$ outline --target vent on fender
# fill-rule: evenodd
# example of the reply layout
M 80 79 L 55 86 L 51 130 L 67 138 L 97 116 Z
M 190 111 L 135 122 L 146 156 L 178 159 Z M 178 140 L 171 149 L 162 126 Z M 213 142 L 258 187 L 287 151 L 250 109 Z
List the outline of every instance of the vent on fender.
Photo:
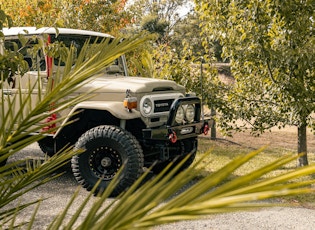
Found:
M 156 87 L 158 88 L 154 88 L 153 91 L 153 92 L 164 91 L 170 91 L 175 90 L 171 87 Z

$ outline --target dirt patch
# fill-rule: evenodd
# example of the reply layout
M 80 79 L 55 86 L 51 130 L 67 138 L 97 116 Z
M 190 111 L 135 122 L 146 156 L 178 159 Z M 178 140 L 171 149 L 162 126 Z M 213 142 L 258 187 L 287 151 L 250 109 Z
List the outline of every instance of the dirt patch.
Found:
M 250 148 L 256 149 L 267 145 L 274 148 L 282 148 L 289 151 L 297 151 L 297 145 L 298 141 L 297 132 L 297 127 L 287 127 L 289 128 L 279 129 L 275 128 L 271 130 L 271 132 L 268 131 L 257 137 L 251 135 L 249 131 L 238 133 L 233 133 L 233 137 L 228 137 L 221 134 L 219 130 L 217 130 L 217 135 L 218 140 L 224 140 L 228 142 Z M 308 130 L 307 136 L 308 152 L 313 154 L 315 151 L 315 136 Z

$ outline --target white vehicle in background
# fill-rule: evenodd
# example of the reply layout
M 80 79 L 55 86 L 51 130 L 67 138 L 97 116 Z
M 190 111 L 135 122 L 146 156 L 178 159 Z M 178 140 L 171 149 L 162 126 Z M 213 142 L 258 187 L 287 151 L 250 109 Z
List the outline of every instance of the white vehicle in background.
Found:
M 169 162 L 177 159 L 177 163 L 187 155 L 191 154 L 189 160 L 183 165 L 182 170 L 188 167 L 193 162 L 197 149 L 197 138 L 199 134 L 208 132 L 208 123 L 201 120 L 201 103 L 198 97 L 186 95 L 185 88 L 172 81 L 128 76 L 127 67 L 125 57 L 121 56 L 115 63 L 107 68 L 93 80 L 82 86 L 79 90 L 68 97 L 74 97 L 90 90 L 95 90 L 93 96 L 85 101 L 77 104 L 72 108 L 67 108 L 59 114 L 55 114 L 48 119 L 49 121 L 62 117 L 68 117 L 63 122 L 55 124 L 56 132 L 49 134 L 43 139 L 39 141 L 39 145 L 43 152 L 51 156 L 67 145 L 73 146 L 84 149 L 83 153 L 73 157 L 71 161 L 73 173 L 78 182 L 90 191 L 98 180 L 102 179 L 98 190 L 105 189 L 123 164 L 125 164 L 121 178 L 112 195 L 119 194 L 131 185 L 142 173 L 144 167 L 149 167 L 156 162 L 153 171 L 158 172 L 164 168 Z M 27 48 L 36 45 L 36 39 L 23 48 L 17 34 L 22 33 L 26 37 L 46 38 L 49 43 L 61 41 L 67 46 L 74 45 L 79 53 L 86 40 L 92 43 L 101 38 L 110 38 L 110 35 L 89 31 L 60 28 L 57 35 L 55 28 L 44 28 L 38 29 L 30 27 L 3 29 L 5 37 L 4 44 L 6 49 L 13 49 L 14 44 L 17 44 L 29 65 L 29 71 L 18 81 L 2 84 L 4 97 L 12 97 L 17 82 L 22 89 L 29 87 L 29 83 L 40 77 L 42 86 L 44 90 L 49 78 L 54 77 L 54 73 L 60 63 L 58 59 L 45 56 L 44 52 L 39 52 L 35 60 L 26 52 Z M 70 121 L 74 121 L 65 126 L 60 125 Z

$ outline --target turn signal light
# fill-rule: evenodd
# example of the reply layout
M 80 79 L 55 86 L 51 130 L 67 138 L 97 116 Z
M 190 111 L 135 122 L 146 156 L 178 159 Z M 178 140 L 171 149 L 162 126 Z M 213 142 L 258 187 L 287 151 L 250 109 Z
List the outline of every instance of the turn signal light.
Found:
M 127 108 L 129 110 L 138 108 L 137 107 L 137 98 L 135 97 L 128 97 L 124 99 L 123 103 L 125 108 Z

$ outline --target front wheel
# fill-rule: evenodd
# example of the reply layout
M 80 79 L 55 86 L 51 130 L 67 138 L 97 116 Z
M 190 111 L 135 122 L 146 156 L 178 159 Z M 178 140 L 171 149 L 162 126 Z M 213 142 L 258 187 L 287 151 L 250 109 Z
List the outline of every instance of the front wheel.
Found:
M 116 196 L 132 185 L 136 179 L 140 176 L 143 171 L 143 153 L 141 147 L 135 137 L 125 130 L 115 126 L 99 126 L 89 130 L 81 136 L 75 145 L 75 149 L 83 149 L 84 152 L 73 157 L 71 161 L 72 170 L 77 181 L 85 188 L 90 191 L 101 178 L 101 182 L 95 193 L 97 193 L 106 189 L 124 163 L 124 168 L 120 175 L 121 177 L 117 185 L 112 193 L 112 196 Z

